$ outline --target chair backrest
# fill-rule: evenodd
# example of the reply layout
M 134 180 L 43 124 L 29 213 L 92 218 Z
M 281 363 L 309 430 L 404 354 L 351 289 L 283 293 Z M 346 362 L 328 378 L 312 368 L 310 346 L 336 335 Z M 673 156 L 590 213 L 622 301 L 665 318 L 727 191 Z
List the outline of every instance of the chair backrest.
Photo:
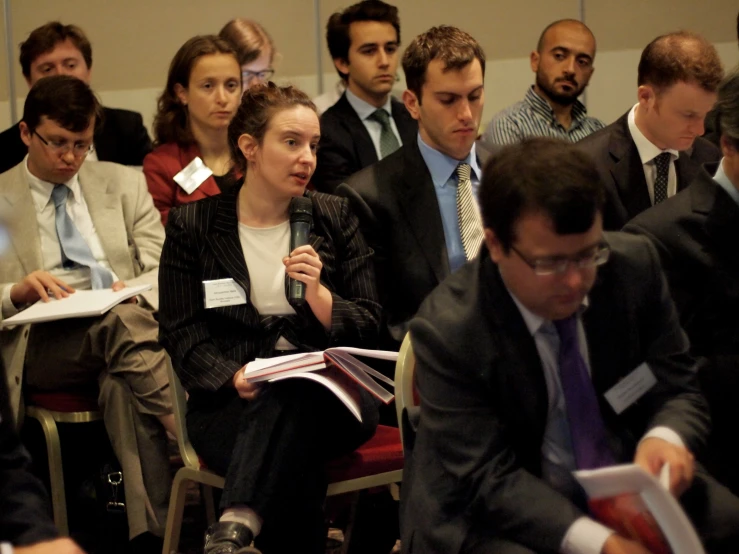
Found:
M 408 332 L 403 340 L 396 364 L 395 377 L 395 397 L 397 418 L 401 435 L 401 443 L 405 445 L 403 434 L 403 429 L 404 413 L 407 408 L 417 406 L 418 402 L 415 390 L 414 376 L 415 370 L 415 357 L 412 348 L 410 332 Z
M 201 466 L 200 461 L 194 449 L 189 440 L 187 433 L 185 416 L 186 416 L 187 405 L 186 395 L 179 379 L 170 363 L 167 368 L 170 385 L 170 390 L 173 409 L 173 413 L 178 434 L 178 442 L 179 450 L 185 466 L 194 469 L 200 470 Z

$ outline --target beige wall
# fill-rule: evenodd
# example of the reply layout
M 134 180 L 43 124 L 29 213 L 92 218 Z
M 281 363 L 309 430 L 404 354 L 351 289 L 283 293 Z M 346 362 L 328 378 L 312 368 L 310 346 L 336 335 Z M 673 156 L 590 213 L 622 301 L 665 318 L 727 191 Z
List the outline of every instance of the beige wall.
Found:
M 17 45 L 34 28 L 52 19 L 76 23 L 86 31 L 94 46 L 93 86 L 106 104 L 141 111 L 148 125 L 152 121 L 156 98 L 164 83 L 169 62 L 177 48 L 189 37 L 199 33 L 217 32 L 225 22 L 236 15 L 256 18 L 270 31 L 281 54 L 277 67 L 279 80 L 292 82 L 314 95 L 318 90 L 313 0 L 212 0 L 208 2 L 184 2 L 180 0 L 6 0 L 11 6 L 13 42 Z M 633 102 L 638 57 L 643 46 L 657 34 L 682 27 L 698 31 L 717 44 L 727 69 L 739 63 L 736 39 L 736 0 L 614 0 L 585 0 L 585 20 L 598 38 L 597 68 L 586 98 L 592 114 L 610 122 Z M 480 41 L 489 59 L 486 77 L 486 107 L 483 119 L 487 121 L 497 111 L 519 99 L 533 79 L 526 60 L 544 25 L 556 19 L 579 16 L 579 0 L 522 0 L 518 1 L 482 0 L 394 0 L 400 11 L 403 43 L 434 24 L 446 23 L 463 27 Z M 0 130 L 9 124 L 8 93 L 5 56 L 0 56 Z M 326 50 L 323 23 L 320 36 L 325 87 L 331 87 L 337 78 Z M 353 0 L 318 0 L 323 22 L 333 12 L 350 4 Z M 19 113 L 27 89 L 17 61 L 17 47 L 12 60 L 15 70 Z

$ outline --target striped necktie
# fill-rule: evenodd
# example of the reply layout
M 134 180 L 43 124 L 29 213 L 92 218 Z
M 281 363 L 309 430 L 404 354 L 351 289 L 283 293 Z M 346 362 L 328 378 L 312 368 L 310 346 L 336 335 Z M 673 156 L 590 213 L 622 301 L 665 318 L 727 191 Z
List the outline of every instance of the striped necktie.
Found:
M 473 197 L 471 179 L 471 168 L 470 164 L 462 163 L 457 166 L 456 171 L 458 178 L 458 182 L 456 198 L 458 221 L 462 242 L 466 257 L 468 261 L 476 257 L 479 252 L 483 239 L 483 230 L 480 215 Z
M 55 222 L 57 234 L 62 253 L 62 261 L 65 268 L 80 266 L 89 267 L 91 272 L 91 285 L 93 289 L 110 288 L 113 282 L 113 276 L 111 272 L 99 264 L 95 259 L 90 248 L 71 219 L 66 208 L 66 201 L 70 189 L 65 185 L 55 185 L 51 195 L 55 206 Z
M 378 109 L 370 115 L 369 118 L 380 123 L 381 127 L 380 140 L 380 147 L 381 159 L 386 157 L 396 151 L 400 146 L 398 139 L 392 129 L 390 122 L 390 117 L 387 111 L 383 109 Z

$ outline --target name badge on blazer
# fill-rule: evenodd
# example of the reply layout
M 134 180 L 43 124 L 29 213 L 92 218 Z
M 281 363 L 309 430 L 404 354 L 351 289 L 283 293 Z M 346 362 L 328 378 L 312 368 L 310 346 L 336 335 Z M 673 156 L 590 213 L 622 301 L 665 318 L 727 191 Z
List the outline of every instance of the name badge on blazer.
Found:
M 646 362 L 641 364 L 604 394 L 606 399 L 618 415 L 640 398 L 657 383 L 656 377 Z
M 247 303 L 246 293 L 242 287 L 231 278 L 203 281 L 205 309 L 228 306 L 242 305 Z
M 206 166 L 200 157 L 195 157 L 189 164 L 173 177 L 174 181 L 189 195 L 193 192 L 207 179 L 214 173 Z

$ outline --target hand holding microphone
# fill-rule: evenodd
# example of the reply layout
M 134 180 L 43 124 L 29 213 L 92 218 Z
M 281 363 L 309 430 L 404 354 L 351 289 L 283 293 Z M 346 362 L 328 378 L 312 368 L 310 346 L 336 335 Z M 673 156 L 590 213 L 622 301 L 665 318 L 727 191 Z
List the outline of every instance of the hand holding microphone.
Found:
M 291 305 L 296 307 L 308 302 L 313 313 L 328 331 L 331 326 L 333 299 L 331 293 L 320 282 L 322 263 L 320 258 L 314 249 L 309 243 L 309 237 L 313 219 L 312 203 L 309 198 L 301 197 L 296 197 L 291 200 L 290 207 L 290 223 L 291 233 L 290 246 L 291 254 L 283 259 L 289 279 L 287 300 Z

